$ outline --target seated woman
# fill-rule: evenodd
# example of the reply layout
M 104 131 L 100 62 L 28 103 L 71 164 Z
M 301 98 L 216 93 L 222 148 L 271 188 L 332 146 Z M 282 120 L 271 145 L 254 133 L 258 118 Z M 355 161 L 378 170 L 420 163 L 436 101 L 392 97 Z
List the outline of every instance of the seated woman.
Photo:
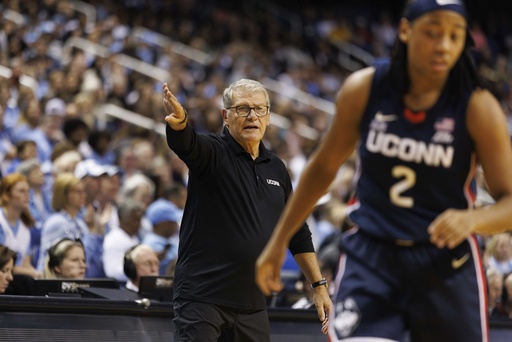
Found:
M 98 278 L 104 276 L 102 260 L 102 256 L 103 252 L 102 248 L 106 223 L 110 216 L 109 210 L 102 211 L 98 218 L 92 210 L 92 205 L 90 210 L 85 208 L 86 195 L 85 184 L 82 180 L 69 173 L 63 173 L 58 175 L 54 182 L 52 204 L 54 210 L 53 214 L 49 216 L 43 225 L 41 233 L 41 239 L 40 252 L 37 269 L 43 272 L 47 254 L 52 245 L 64 238 L 75 239 L 79 238 L 83 243 L 86 254 L 89 258 L 87 261 L 88 268 L 86 277 L 90 278 Z
M 84 279 L 86 270 L 86 262 L 84 246 L 80 240 L 65 238 L 59 241 L 50 248 L 46 257 L 43 275 L 44 279 Z
M 17 253 L 17 263 L 15 266 L 14 273 L 19 274 L 24 274 L 36 278 L 41 274 L 31 265 L 30 252 L 31 237 L 29 228 L 34 225 L 34 221 L 29 211 L 29 185 L 25 177 L 18 173 L 12 173 L 1 179 L 0 186 L 0 244 L 8 247 Z
M 13 271 L 16 261 L 17 253 L 5 246 L 0 245 L 0 294 L 5 293 L 10 283 L 13 279 Z

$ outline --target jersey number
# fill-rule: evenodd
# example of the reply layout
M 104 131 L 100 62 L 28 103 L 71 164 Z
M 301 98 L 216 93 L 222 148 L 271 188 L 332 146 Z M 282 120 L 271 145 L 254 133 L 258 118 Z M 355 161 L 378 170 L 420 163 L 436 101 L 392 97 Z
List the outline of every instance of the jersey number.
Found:
M 414 204 L 414 201 L 412 197 L 405 196 L 401 195 L 406 191 L 414 186 L 416 182 L 416 175 L 414 171 L 410 168 L 403 166 L 395 166 L 392 170 L 392 176 L 396 178 L 403 178 L 391 187 L 389 193 L 391 202 L 396 205 L 402 207 L 408 208 L 412 208 Z

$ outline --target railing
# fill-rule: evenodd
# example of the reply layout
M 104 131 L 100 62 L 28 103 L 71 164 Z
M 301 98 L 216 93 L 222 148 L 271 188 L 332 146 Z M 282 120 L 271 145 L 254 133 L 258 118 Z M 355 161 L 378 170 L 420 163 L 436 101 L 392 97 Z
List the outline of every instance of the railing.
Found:
M 88 3 L 81 1 L 76 0 L 72 0 L 67 2 L 69 6 L 73 8 L 75 11 L 80 12 L 84 14 L 86 18 L 86 24 L 90 26 L 91 25 L 95 25 L 96 21 L 96 10 L 94 6 Z
M 213 61 L 213 57 L 206 53 L 202 51 L 189 46 L 180 42 L 173 40 L 166 36 L 156 32 L 148 29 L 141 26 L 137 26 L 132 29 L 131 36 L 150 44 L 159 46 L 164 48 L 169 47 L 173 50 L 172 51 L 189 59 L 197 62 L 203 65 L 209 65 Z
M 3 9 L 2 12 L 4 18 L 8 20 L 13 22 L 19 26 L 23 26 L 24 25 L 26 21 L 22 14 L 19 13 L 10 9 Z
M 100 57 L 105 58 L 113 55 L 113 61 L 129 69 L 145 75 L 155 80 L 162 82 L 168 82 L 171 77 L 170 73 L 163 69 L 154 66 L 150 64 L 124 54 L 114 54 L 110 52 L 109 48 L 85 39 L 78 37 L 70 37 L 65 43 L 63 47 L 62 60 L 63 64 L 66 65 L 71 61 L 72 48 L 77 48 Z
M 95 112 L 96 112 L 97 125 L 99 129 L 106 129 L 107 117 L 111 117 L 119 119 L 130 123 L 137 126 L 142 127 L 149 130 L 155 130 L 159 135 L 165 136 L 165 124 L 146 117 L 142 115 L 125 109 L 119 106 L 112 104 L 103 104 L 98 107 Z
M 338 61 L 343 67 L 352 72 L 360 69 L 364 67 L 372 65 L 374 62 L 374 56 L 370 53 L 349 42 L 341 42 L 334 45 L 339 48 L 340 52 L 338 57 Z
M 262 81 L 266 88 L 283 96 L 294 100 L 315 108 L 332 115 L 336 112 L 335 111 L 334 104 L 331 102 L 312 95 L 302 90 L 295 87 L 289 85 L 283 82 L 277 81 L 270 78 L 264 78 Z
M 22 74 L 19 79 L 20 83 L 21 84 L 30 88 L 34 91 L 34 94 L 37 94 L 38 87 L 38 83 L 37 80 L 29 76 Z M 0 77 L 7 78 L 5 79 L 10 79 L 12 76 L 12 70 L 9 68 L 2 65 L 0 65 Z

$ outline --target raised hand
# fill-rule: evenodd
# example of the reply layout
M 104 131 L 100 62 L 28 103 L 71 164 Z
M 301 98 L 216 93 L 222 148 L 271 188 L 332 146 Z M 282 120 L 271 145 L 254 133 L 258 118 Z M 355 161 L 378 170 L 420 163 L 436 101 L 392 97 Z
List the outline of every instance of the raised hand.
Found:
M 184 109 L 175 96 L 171 92 L 168 87 L 167 83 L 163 83 L 163 103 L 164 109 L 166 113 L 165 121 L 172 127 L 177 127 L 186 123 L 188 115 Z

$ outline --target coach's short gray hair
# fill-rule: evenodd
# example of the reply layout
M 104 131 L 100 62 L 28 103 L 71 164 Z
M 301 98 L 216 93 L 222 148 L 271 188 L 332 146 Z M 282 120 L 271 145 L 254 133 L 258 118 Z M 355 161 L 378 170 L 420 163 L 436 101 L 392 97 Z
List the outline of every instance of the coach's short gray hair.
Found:
M 230 108 L 233 104 L 233 99 L 234 93 L 239 91 L 254 92 L 258 92 L 262 93 L 265 97 L 266 101 L 266 105 L 270 107 L 270 101 L 268 93 L 265 87 L 259 82 L 254 80 L 248 79 L 241 79 L 236 81 L 230 85 L 224 90 L 223 95 L 223 100 L 224 108 Z

